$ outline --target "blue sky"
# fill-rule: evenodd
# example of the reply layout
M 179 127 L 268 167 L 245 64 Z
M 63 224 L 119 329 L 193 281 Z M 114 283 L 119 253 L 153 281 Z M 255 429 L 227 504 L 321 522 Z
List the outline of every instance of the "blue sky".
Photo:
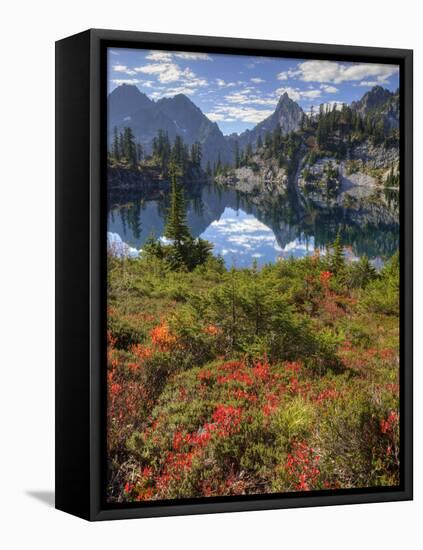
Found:
M 133 84 L 154 100 L 182 93 L 188 96 L 212 121 L 216 121 L 224 134 L 239 133 L 254 126 L 273 112 L 280 96 L 285 92 L 308 113 L 313 104 L 315 111 L 321 103 L 348 103 L 359 98 L 376 84 L 395 91 L 399 85 L 399 69 L 396 65 L 339 62 L 320 60 L 268 58 L 230 55 L 112 48 L 108 50 L 108 92 L 123 83 Z

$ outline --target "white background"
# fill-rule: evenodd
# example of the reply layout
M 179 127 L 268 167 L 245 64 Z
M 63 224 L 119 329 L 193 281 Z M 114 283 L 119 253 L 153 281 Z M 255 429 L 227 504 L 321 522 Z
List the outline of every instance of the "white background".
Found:
M 419 218 L 422 202 L 421 136 L 422 90 L 421 54 L 422 18 L 415 0 L 386 0 L 379 2 L 366 0 L 256 1 L 179 0 L 139 1 L 122 0 L 22 1 L 2 2 L 1 12 L 0 125 L 0 233 L 1 237 L 0 298 L 0 423 L 0 524 L 0 539 L 3 548 L 132 548 L 252 548 L 373 549 L 422 548 L 422 479 L 423 475 L 422 416 L 421 336 L 418 324 L 422 304 L 420 247 L 423 225 Z M 54 482 L 54 198 L 54 41 L 90 27 L 210 35 L 407 48 L 415 49 L 415 210 L 416 274 L 415 433 L 415 501 L 411 502 L 142 520 L 90 524 L 55 510 L 51 505 Z

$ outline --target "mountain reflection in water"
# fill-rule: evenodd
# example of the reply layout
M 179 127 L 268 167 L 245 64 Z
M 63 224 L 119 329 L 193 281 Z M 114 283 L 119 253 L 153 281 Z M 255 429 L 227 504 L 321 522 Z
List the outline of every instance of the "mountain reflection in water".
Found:
M 315 247 L 325 251 L 327 245 L 333 242 L 339 228 L 347 255 L 351 260 L 365 254 L 378 266 L 398 249 L 399 241 L 399 231 L 398 216 L 392 213 L 392 209 L 380 203 L 376 206 L 360 211 L 347 211 L 339 207 L 313 209 L 299 216 L 290 202 L 285 198 L 252 200 L 233 189 L 214 185 L 204 184 L 195 190 L 185 193 L 188 225 L 194 237 L 200 236 L 214 244 L 214 253 L 223 256 L 227 267 L 249 267 L 255 261 L 260 265 L 276 262 L 280 258 L 303 257 L 314 252 Z M 163 236 L 169 200 L 167 195 L 151 198 L 138 193 L 127 193 L 123 195 L 110 195 L 108 199 L 108 232 L 117 234 L 129 246 L 140 249 L 151 234 L 158 238 Z

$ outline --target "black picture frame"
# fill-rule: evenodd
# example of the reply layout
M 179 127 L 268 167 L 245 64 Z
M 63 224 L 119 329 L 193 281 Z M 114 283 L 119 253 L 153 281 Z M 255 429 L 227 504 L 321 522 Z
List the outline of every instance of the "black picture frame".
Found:
M 413 54 L 411 50 L 285 42 L 91 29 L 56 42 L 56 372 L 56 508 L 88 520 L 101 520 L 331 505 L 410 500 L 413 494 L 413 479 L 412 268 L 413 89 Z M 105 365 L 106 216 L 105 173 L 106 130 L 106 48 L 110 46 L 249 55 L 387 63 L 400 64 L 400 107 L 401 111 L 400 170 L 401 177 L 400 214 L 401 305 L 400 388 L 401 482 L 399 487 L 315 491 L 308 493 L 163 501 L 111 506 L 106 504 L 103 491 L 105 475 Z

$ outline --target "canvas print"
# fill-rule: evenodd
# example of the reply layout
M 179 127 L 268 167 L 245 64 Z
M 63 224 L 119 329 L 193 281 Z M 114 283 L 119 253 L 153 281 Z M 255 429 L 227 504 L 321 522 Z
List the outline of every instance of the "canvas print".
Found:
M 108 48 L 107 56 L 107 214 L 107 502 L 114 503 L 238 497 L 399 486 L 400 480 L 399 385 L 399 270 L 400 112 L 399 67 L 395 65 L 323 60 L 137 49 Z

